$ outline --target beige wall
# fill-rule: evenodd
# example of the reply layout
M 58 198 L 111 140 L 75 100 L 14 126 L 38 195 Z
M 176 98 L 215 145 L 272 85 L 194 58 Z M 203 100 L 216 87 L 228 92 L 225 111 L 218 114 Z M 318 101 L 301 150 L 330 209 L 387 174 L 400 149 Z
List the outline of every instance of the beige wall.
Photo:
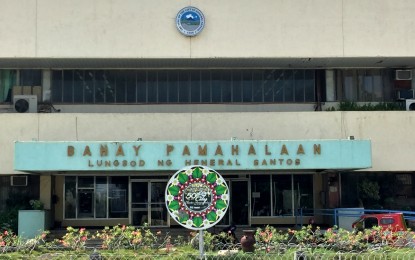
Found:
M 315 139 L 346 139 L 352 135 L 357 139 L 370 139 L 372 143 L 372 158 L 373 166 L 372 171 L 414 171 L 413 161 L 415 157 L 415 138 L 412 130 L 415 129 L 415 113 L 408 111 L 372 112 L 294 112 L 242 113 L 184 113 L 174 114 L 170 113 L 108 114 L 75 114 L 63 113 L 41 114 L 26 114 L 6 113 L 0 114 L 0 174 L 13 174 L 14 141 L 30 141 L 34 140 L 45 141 L 126 141 L 136 140 L 140 136 L 144 141 L 161 140 L 229 140 L 232 136 L 242 140 L 292 140 Z
M 257 1 L 245 0 L 209 1 L 195 0 L 191 1 L 147 0 L 75 0 L 71 1 L 57 0 L 0 0 L 2 11 L 0 18 L 0 30 L 3 36 L 0 42 L 0 59 L 8 57 L 25 58 L 165 58 L 278 57 L 386 57 L 415 56 L 415 26 L 415 0 L 392 0 L 298 0 L 294 1 L 278 0 L 265 0 Z M 182 36 L 175 27 L 175 18 L 179 10 L 191 4 L 201 9 L 206 18 L 206 27 L 199 36 L 192 38 Z

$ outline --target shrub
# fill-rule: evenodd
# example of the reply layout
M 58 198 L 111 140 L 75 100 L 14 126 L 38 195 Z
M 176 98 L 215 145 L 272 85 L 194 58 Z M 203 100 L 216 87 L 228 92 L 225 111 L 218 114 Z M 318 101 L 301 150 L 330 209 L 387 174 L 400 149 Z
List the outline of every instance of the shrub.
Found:
M 265 249 L 267 251 L 265 252 L 270 252 L 272 248 L 275 248 L 275 246 L 283 242 L 287 241 L 289 236 L 288 233 L 281 231 L 282 230 L 277 231 L 276 228 L 268 225 L 263 229 L 259 228 L 258 227 L 255 234 L 255 238 L 257 245 L 257 247 L 261 247 Z
M 72 227 L 67 227 L 67 232 L 62 238 L 59 242 L 65 247 L 73 250 L 77 251 L 85 249 L 85 244 L 89 236 L 89 232 L 85 230 L 85 228 L 76 229 Z
M 101 232 L 97 232 L 96 236 L 102 240 L 102 245 L 103 249 L 115 250 L 118 249 L 137 249 L 144 242 L 141 230 L 135 228 L 131 226 L 124 226 L 116 225 L 111 228 L 105 227 Z

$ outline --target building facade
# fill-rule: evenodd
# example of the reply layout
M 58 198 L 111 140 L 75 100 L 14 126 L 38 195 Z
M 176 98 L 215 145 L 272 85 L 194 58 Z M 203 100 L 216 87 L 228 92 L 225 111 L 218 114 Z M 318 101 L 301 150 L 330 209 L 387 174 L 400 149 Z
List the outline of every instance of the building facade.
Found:
M 415 115 L 406 110 L 414 96 L 412 74 L 415 61 L 413 15 L 415 4 L 411 0 L 387 1 L 300 0 L 295 2 L 264 0 L 260 4 L 249 1 L 138 1 L 83 1 L 19 0 L 11 2 L 0 0 L 5 9 L 0 21 L 0 30 L 5 36 L 0 43 L 0 212 L 18 205 L 24 206 L 30 199 L 39 198 L 51 212 L 56 226 L 99 226 L 120 224 L 163 226 L 176 225 L 169 217 L 165 208 L 164 192 L 168 179 L 184 166 L 201 164 L 213 168 L 223 175 L 230 189 L 230 207 L 221 224 L 253 225 L 270 224 L 292 225 L 300 209 L 320 209 L 344 207 L 390 208 L 413 210 L 415 202 L 412 129 L 415 123 Z M 376 192 L 367 193 L 367 187 Z

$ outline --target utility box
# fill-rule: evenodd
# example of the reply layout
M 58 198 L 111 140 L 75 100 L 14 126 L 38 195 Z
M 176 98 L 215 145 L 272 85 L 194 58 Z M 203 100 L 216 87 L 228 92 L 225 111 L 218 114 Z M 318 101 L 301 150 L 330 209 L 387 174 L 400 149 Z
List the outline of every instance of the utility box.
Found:
M 34 238 L 39 235 L 44 231 L 49 230 L 51 226 L 51 215 L 49 210 L 19 210 L 18 215 L 18 235 L 25 239 L 30 239 Z

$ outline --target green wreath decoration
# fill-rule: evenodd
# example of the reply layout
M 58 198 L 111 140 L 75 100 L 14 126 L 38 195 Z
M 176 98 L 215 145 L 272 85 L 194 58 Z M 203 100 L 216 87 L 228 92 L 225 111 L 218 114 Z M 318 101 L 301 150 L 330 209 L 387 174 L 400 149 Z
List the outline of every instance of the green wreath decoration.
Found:
M 166 202 L 166 206 L 172 218 L 181 225 L 188 229 L 197 230 L 201 230 L 209 228 L 213 226 L 221 220 L 227 211 L 229 203 L 229 189 L 226 183 L 222 176 L 214 170 L 205 166 L 193 165 L 181 169 L 174 174 L 170 179 L 167 185 L 165 193 Z

